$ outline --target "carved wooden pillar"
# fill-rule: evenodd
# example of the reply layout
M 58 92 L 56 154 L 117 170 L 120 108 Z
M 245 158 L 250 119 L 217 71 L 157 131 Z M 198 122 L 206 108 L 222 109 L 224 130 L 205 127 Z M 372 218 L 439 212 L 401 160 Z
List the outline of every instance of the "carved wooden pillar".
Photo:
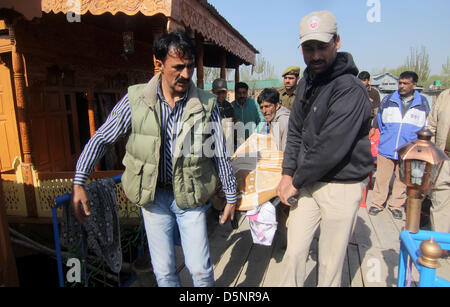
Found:
M 12 61 L 14 81 L 15 89 L 17 110 L 18 114 L 19 128 L 22 148 L 23 158 L 23 163 L 32 163 L 32 154 L 31 145 L 30 128 L 25 95 L 26 84 L 25 79 L 25 75 L 23 55 L 15 50 L 15 47 L 12 53 Z
M 226 52 L 223 50 L 222 49 L 220 56 L 220 78 L 227 80 L 226 79 Z
M 204 56 L 204 48 L 203 39 L 197 32 L 195 36 L 195 37 L 197 52 L 197 57 L 196 61 L 197 65 L 197 87 L 203 89 L 204 87 L 204 60 L 203 62 Z
M 170 17 L 168 17 L 167 26 L 166 24 L 166 29 L 168 33 L 172 32 L 176 30 L 185 30 L 185 29 L 184 25 L 174 19 Z
M 17 110 L 21 143 L 23 156 L 22 171 L 27 208 L 28 216 L 31 217 L 36 217 L 37 213 L 36 200 L 34 190 L 32 167 L 32 153 L 30 129 L 30 123 L 26 95 L 26 85 L 25 76 L 24 59 L 22 53 L 18 52 L 14 46 L 12 53 L 12 61 L 15 91 Z
M 240 76 L 239 67 L 240 65 L 238 61 L 237 61 L 235 69 L 235 83 L 241 82 L 240 81 Z
M 6 286 L 7 287 L 15 287 L 19 286 L 19 281 L 18 279 L 15 258 L 13 253 L 11 244 L 10 237 L 6 215 L 6 210 L 5 205 L 3 200 L 3 196 L 2 181 L 0 176 L 0 287 Z
M 88 88 L 87 92 L 88 110 L 89 128 L 90 132 L 90 136 L 91 138 L 95 135 L 96 129 L 95 117 L 94 94 L 94 90 L 91 86 L 91 88 Z M 95 171 L 100 171 L 100 167 L 98 164 L 95 168 Z
M 89 88 L 87 91 L 88 110 L 89 126 L 90 132 L 90 136 L 93 137 L 96 131 L 95 119 L 94 104 L 94 90 L 93 88 Z

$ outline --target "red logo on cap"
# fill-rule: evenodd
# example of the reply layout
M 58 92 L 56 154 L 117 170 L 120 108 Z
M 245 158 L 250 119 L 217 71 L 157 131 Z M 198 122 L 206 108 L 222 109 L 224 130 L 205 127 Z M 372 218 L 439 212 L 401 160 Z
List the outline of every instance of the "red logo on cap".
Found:
M 310 27 L 311 29 L 315 29 L 319 27 L 319 20 L 316 18 L 312 18 L 310 23 Z

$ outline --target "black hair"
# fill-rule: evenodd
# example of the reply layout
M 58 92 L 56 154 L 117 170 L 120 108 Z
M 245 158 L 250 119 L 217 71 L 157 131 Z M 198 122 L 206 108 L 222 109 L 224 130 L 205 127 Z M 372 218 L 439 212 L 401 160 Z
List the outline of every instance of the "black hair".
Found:
M 358 78 L 361 80 L 365 80 L 370 79 L 371 76 L 370 73 L 366 71 L 363 71 L 359 73 Z
M 416 73 L 412 71 L 406 71 L 402 73 L 401 73 L 399 77 L 399 79 L 412 79 L 413 83 L 417 83 L 419 78 L 418 77 L 417 73 Z
M 236 91 L 241 88 L 244 88 L 248 91 L 249 88 L 247 84 L 243 82 L 239 82 L 235 84 L 235 91 Z
M 276 104 L 280 102 L 280 95 L 278 91 L 276 89 L 272 88 L 265 88 L 260 94 L 257 99 L 258 104 L 260 104 L 264 101 L 269 102 L 273 104 Z
M 170 50 L 174 50 L 178 53 L 181 58 L 192 57 L 195 59 L 196 55 L 196 49 L 194 44 L 185 31 L 181 30 L 177 30 L 172 32 L 162 34 L 159 38 L 155 40 L 153 50 L 154 55 L 157 60 L 164 61 L 166 58 Z

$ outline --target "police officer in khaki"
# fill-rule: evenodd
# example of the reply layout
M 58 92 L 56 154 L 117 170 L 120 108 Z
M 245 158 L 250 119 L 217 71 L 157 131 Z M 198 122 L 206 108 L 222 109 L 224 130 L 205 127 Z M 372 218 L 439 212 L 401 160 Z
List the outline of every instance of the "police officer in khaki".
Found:
M 295 66 L 291 66 L 284 71 L 282 75 L 284 84 L 284 87 L 279 89 L 281 104 L 291 110 L 292 109 L 292 105 L 295 99 L 296 87 L 299 80 L 300 67 Z

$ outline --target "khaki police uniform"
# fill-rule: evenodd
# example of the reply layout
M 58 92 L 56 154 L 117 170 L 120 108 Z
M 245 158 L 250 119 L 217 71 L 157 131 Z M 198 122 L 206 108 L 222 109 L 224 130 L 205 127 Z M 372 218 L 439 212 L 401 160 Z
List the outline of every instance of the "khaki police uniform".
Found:
M 285 87 L 281 87 L 283 88 L 278 89 L 278 91 L 280 95 L 281 104 L 290 110 L 292 109 L 292 106 L 295 99 L 295 89 L 292 94 L 288 94 Z M 286 75 L 290 74 L 299 76 L 300 72 L 300 67 L 294 66 L 290 66 L 292 67 L 288 67 L 283 73 L 282 75 L 283 79 Z
M 280 95 L 281 105 L 289 109 L 290 111 L 292 108 L 292 106 L 295 99 L 295 92 L 290 95 L 289 95 L 284 87 L 283 87 L 278 90 L 278 91 Z

